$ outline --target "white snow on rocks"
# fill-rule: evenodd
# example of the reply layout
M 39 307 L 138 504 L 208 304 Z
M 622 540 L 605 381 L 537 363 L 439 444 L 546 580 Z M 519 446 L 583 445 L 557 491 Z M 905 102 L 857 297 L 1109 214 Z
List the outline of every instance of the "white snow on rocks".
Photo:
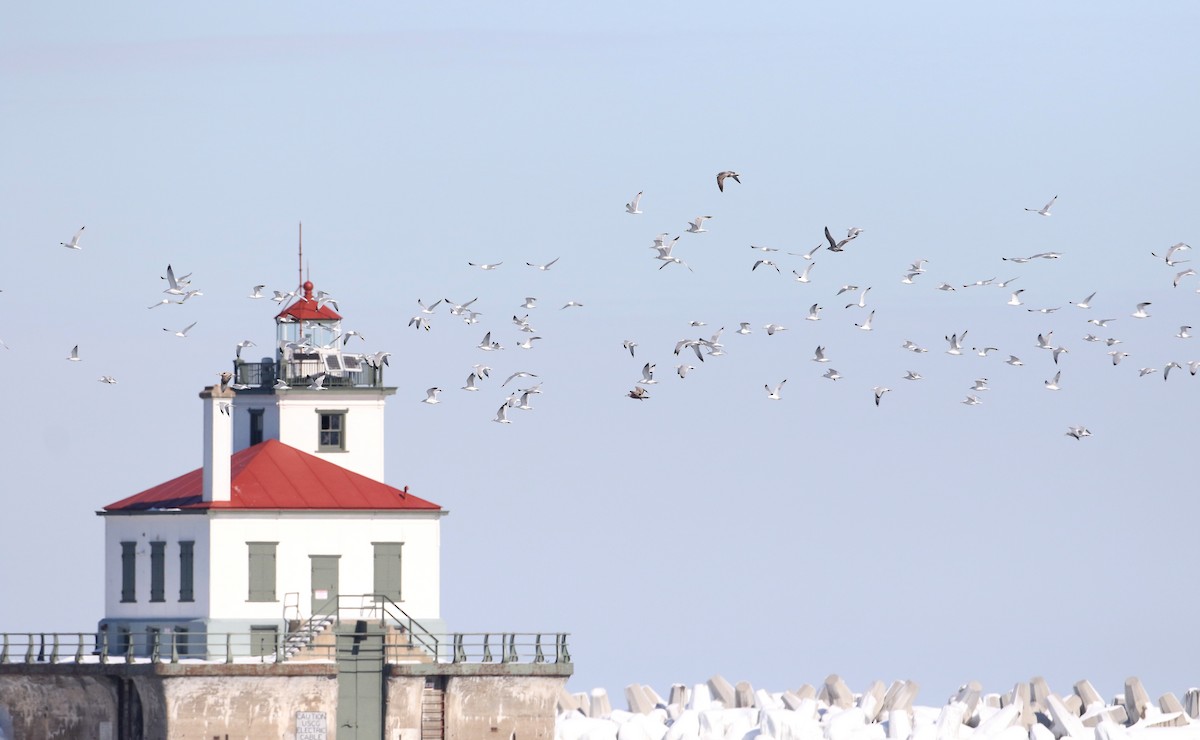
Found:
M 745 680 L 733 685 L 717 674 L 704 684 L 671 686 L 667 700 L 648 686 L 632 684 L 625 689 L 626 710 L 613 709 L 603 688 L 580 694 L 561 693 L 557 707 L 556 740 L 1200 740 L 1200 689 L 1188 689 L 1182 701 L 1170 692 L 1153 701 L 1138 677 L 1127 679 L 1123 692 L 1106 703 L 1089 681 L 1078 681 L 1066 695 L 1055 694 L 1043 678 L 1035 678 L 1003 694 L 985 693 L 978 682 L 967 683 L 941 707 L 913 705 L 919 686 L 913 681 L 895 681 L 887 688 L 877 680 L 855 694 L 838 675 L 830 675 L 819 689 L 809 685 L 778 693 L 755 689 Z

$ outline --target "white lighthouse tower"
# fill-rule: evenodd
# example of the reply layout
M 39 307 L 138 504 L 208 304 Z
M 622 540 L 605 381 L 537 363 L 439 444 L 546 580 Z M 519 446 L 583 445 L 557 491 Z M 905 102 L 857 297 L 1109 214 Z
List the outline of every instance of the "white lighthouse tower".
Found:
M 440 616 L 440 519 L 447 513 L 439 505 L 384 483 L 384 402 L 396 389 L 382 384 L 386 354 L 370 355 L 348 351 L 359 338 L 343 332 L 341 318 L 307 280 L 299 297 L 275 316 L 275 354 L 256 362 L 235 359 L 233 376 L 200 392 L 203 414 L 201 467 L 105 507 L 106 609 L 100 626 L 114 652 L 146 653 L 169 633 L 172 644 L 207 645 L 212 634 L 243 634 L 248 649 L 268 651 L 298 625 L 324 615 L 344 616 L 347 609 L 378 615 L 385 612 L 431 634 L 446 631 Z

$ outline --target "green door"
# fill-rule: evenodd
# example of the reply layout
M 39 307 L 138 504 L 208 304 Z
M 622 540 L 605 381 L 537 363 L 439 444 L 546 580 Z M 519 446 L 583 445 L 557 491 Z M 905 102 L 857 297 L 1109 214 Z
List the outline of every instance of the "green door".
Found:
M 384 637 L 383 632 L 369 632 L 367 622 L 359 621 L 351 629 L 337 633 L 338 700 L 337 705 L 337 740 L 382 740 Z
M 310 559 L 311 563 L 311 614 L 332 614 L 336 607 L 336 599 L 339 587 L 338 578 L 338 570 L 339 556 L 311 555 Z

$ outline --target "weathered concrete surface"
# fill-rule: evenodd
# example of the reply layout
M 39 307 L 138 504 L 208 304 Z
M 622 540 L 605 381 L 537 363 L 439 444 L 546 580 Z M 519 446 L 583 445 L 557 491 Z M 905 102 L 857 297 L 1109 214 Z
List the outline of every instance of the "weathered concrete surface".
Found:
M 296 733 L 296 712 L 326 712 L 329 738 L 336 734 L 337 676 L 278 675 L 274 676 L 189 676 L 163 679 L 159 683 L 162 693 L 161 702 L 142 702 L 148 707 L 161 706 L 166 717 L 163 735 L 149 733 L 146 737 L 195 738 L 227 737 L 231 740 L 250 740 L 268 737 L 289 737 Z
M 47 738 L 82 738 L 111 740 L 116 737 L 117 719 L 116 682 L 104 676 L 15 673 L 10 671 L 0 674 L 0 737 L 39 740 Z
M 482 738 L 510 738 L 515 736 L 523 740 L 552 740 L 555 736 L 555 710 L 559 692 L 565 684 L 567 676 L 494 675 L 490 676 L 463 676 L 447 678 L 445 692 L 446 740 L 478 740 Z

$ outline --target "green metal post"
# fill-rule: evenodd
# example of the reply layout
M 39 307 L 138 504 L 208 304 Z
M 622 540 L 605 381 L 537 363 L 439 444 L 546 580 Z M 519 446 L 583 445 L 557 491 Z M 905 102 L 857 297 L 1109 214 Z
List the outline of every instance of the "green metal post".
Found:
M 178 663 L 179 659 L 178 644 L 178 633 L 173 630 L 171 634 L 171 652 L 170 663 Z
M 82 662 L 84 643 L 85 638 L 83 633 L 78 633 L 77 635 L 78 639 L 77 648 L 74 660 L 76 664 Z
M 56 663 L 58 659 L 60 641 L 58 633 L 52 633 L 52 648 L 50 658 L 50 663 Z
M 507 663 L 514 662 L 519 662 L 519 657 L 516 650 L 516 637 L 515 633 L 511 633 L 506 636 L 507 647 L 504 649 L 503 662 Z
M 487 663 L 493 662 L 493 656 L 490 647 L 490 634 L 485 633 L 483 637 L 483 649 L 482 662 Z
M 0 664 L 9 663 L 9 637 L 8 633 L 3 633 L 3 644 L 1 649 L 0 647 Z
M 100 631 L 100 664 L 107 664 L 108 660 L 108 635 L 107 630 Z
M 453 635 L 453 662 L 456 663 L 466 662 L 466 654 L 463 645 L 463 636 L 460 632 Z
M 33 663 L 33 634 L 28 632 L 28 640 L 26 653 L 25 658 L 26 663 Z
M 541 633 L 536 634 L 535 649 L 535 654 L 534 663 L 541 663 L 545 662 L 545 658 L 542 647 L 541 640 L 542 642 L 542 637 Z
M 152 632 L 152 641 L 150 659 L 151 663 L 158 663 L 160 658 L 160 631 L 156 630 Z
M 571 663 L 571 658 L 567 646 L 567 633 L 559 633 L 557 639 L 556 662 L 563 663 Z
M 226 663 L 233 663 L 232 640 L 232 633 L 226 633 Z

